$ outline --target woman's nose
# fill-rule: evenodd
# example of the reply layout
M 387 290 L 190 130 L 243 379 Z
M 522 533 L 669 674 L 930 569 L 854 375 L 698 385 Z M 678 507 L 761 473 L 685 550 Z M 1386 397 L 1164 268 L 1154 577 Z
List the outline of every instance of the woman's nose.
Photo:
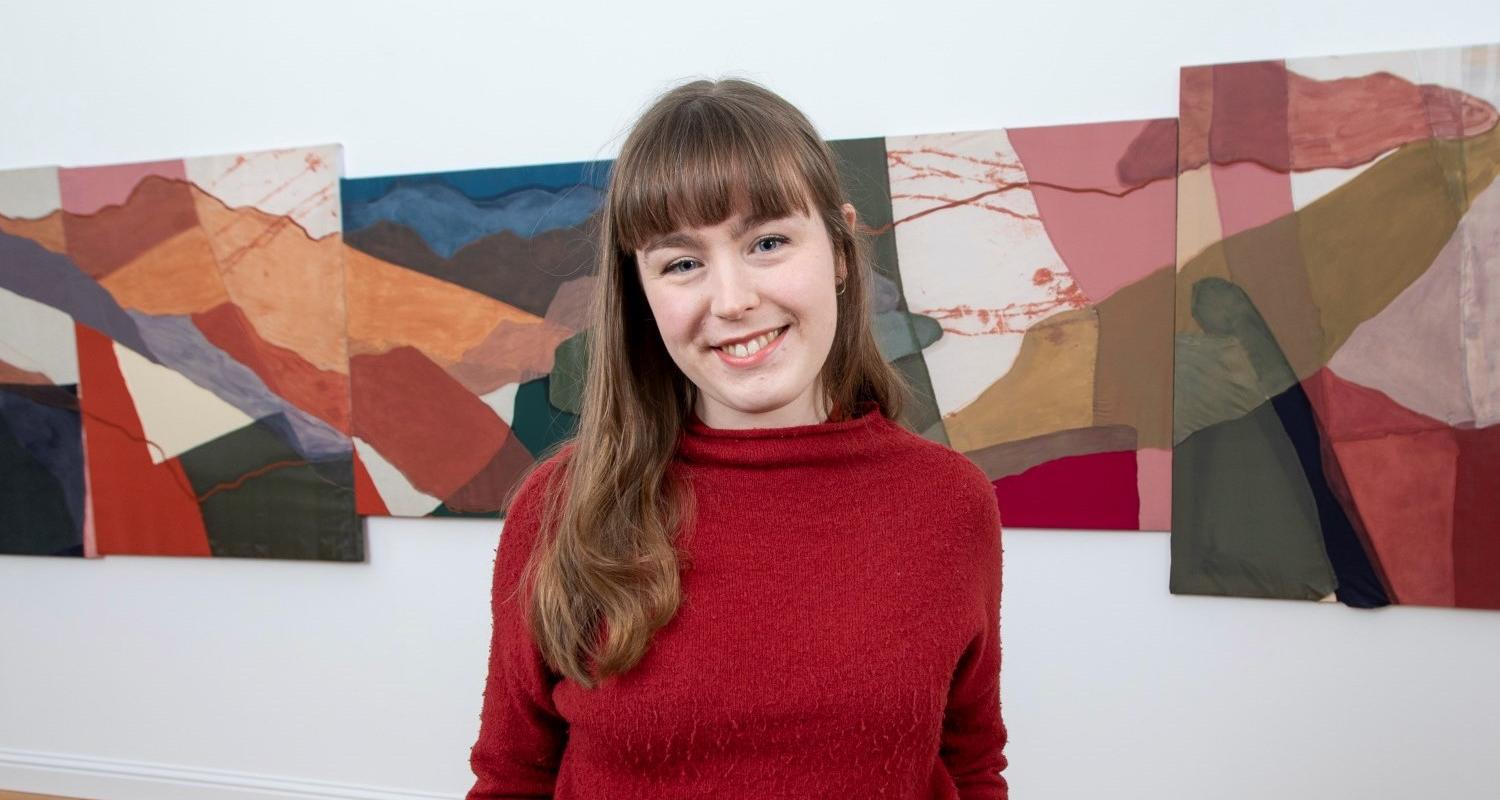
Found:
M 751 266 L 738 259 L 722 259 L 712 271 L 715 277 L 713 282 L 711 310 L 716 316 L 728 318 L 737 318 L 745 312 L 754 308 L 759 303 L 759 296 Z

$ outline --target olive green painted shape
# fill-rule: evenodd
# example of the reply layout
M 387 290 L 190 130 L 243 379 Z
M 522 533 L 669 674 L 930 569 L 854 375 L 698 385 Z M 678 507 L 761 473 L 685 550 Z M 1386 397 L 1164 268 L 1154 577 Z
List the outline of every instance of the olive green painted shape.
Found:
M 363 562 L 365 554 L 363 530 L 355 514 L 352 453 L 338 460 L 310 463 L 282 441 L 271 426 L 261 420 L 198 446 L 178 457 L 199 500 L 212 554 L 217 557 L 273 558 Z
M 581 415 L 582 397 L 587 375 L 589 337 L 590 331 L 585 329 L 564 340 L 555 350 L 553 370 L 549 373 L 548 400 L 552 408 L 574 415 Z
M 1319 600 L 1334 592 L 1337 582 L 1326 553 L 1316 505 L 1296 452 L 1273 406 L 1268 401 L 1241 418 L 1222 422 L 1196 432 L 1174 448 L 1170 589 L 1173 594 L 1198 594 L 1312 600 Z

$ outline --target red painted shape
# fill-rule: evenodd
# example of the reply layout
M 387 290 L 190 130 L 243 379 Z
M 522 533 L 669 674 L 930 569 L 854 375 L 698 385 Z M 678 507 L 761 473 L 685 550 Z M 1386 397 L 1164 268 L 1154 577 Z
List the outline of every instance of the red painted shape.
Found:
M 380 495 L 378 490 L 361 459 L 356 449 L 353 454 L 355 496 L 356 502 L 356 514 L 363 516 L 388 516 L 390 512 Z
M 510 428 L 485 404 L 414 347 L 403 346 L 379 355 L 357 355 L 351 359 L 351 379 L 354 395 L 354 434 L 373 446 L 421 492 L 446 499 L 484 471 L 506 440 Z
M 80 404 L 83 420 L 90 505 L 99 554 L 211 556 L 207 534 L 193 488 L 177 458 L 153 464 L 138 415 L 118 366 L 112 339 L 82 324 L 75 324 L 80 388 Z
M 1453 538 L 1456 586 L 1456 606 L 1469 608 L 1500 609 L 1500 426 L 1454 431 L 1459 444 L 1457 480 L 1454 504 L 1454 534 Z
M 1384 584 L 1398 604 L 1453 607 L 1455 596 L 1453 533 L 1454 525 L 1455 467 L 1459 452 L 1451 428 L 1330 443 L 1343 486 L 1335 489 L 1341 500 L 1357 509 L 1358 525 L 1368 552 L 1375 558 Z
M 1315 411 L 1320 430 L 1324 438 L 1336 442 L 1399 434 L 1407 434 L 1447 428 L 1444 423 L 1406 408 L 1381 391 L 1346 380 L 1325 366 L 1301 382 Z
M 191 315 L 193 322 L 208 340 L 257 374 L 271 390 L 301 409 L 327 422 L 336 429 L 347 434 L 350 429 L 350 402 L 348 377 L 339 373 L 320 369 L 292 350 L 275 345 L 262 339 L 239 307 L 225 302 L 205 312 Z
M 1137 492 L 1137 453 L 1131 450 L 1062 457 L 1036 466 L 1019 474 L 994 481 L 995 492 L 1001 512 L 1002 522 L 1006 527 L 1022 527 L 1133 530 L 1139 529 L 1139 500 Z

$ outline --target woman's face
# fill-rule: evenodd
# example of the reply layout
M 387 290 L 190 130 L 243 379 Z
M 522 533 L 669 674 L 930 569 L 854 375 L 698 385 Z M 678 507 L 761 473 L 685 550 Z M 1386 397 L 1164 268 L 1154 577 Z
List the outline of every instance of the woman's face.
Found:
M 636 260 L 645 294 L 663 341 L 675 364 L 698 389 L 697 413 L 706 424 L 718 428 L 783 427 L 821 422 L 827 417 L 818 377 L 831 348 L 837 315 L 835 284 L 845 276 L 821 218 L 793 211 L 793 216 L 758 221 L 738 213 L 716 225 L 676 230 L 636 251 Z M 855 210 L 846 203 L 842 209 L 852 228 Z

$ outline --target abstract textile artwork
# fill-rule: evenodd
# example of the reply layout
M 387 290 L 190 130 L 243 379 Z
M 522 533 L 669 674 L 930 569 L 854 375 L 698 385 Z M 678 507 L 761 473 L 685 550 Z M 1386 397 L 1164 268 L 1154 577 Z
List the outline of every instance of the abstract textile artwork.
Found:
M 1360 608 L 1402 604 L 1500 609 L 1500 340 L 1500 113 L 1500 45 L 1185 68 L 1181 80 L 1174 412 L 1172 592 L 1337 601 Z
M 984 469 L 994 484 L 1003 522 L 1010 527 L 1167 530 L 1170 520 L 1171 351 L 1176 121 L 1162 119 L 886 138 L 895 245 L 905 302 L 915 314 L 934 319 L 942 334 L 919 353 L 928 382 L 915 384 L 933 407 L 922 434 L 956 448 Z
M 609 162 L 576 163 L 345 180 L 342 189 L 346 234 L 350 367 L 360 514 L 412 516 L 440 515 L 497 516 L 516 479 L 553 445 L 575 431 L 587 345 L 585 323 L 595 268 L 593 231 L 608 175 Z
M 364 542 L 355 507 L 343 302 L 343 270 L 338 188 L 342 149 L 332 146 L 99 167 L 19 170 L 0 173 L 0 553 L 89 556 L 115 554 L 364 560 Z

